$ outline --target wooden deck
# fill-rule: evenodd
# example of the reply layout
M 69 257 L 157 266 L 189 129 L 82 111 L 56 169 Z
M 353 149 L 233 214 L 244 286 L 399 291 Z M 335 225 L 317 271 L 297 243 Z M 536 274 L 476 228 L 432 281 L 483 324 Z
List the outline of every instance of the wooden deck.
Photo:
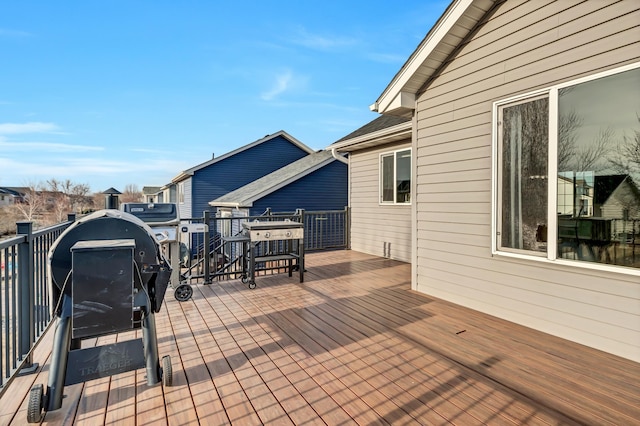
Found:
M 142 370 L 66 387 L 63 408 L 46 414 L 43 424 L 96 425 L 106 424 L 147 425 L 369 424 L 548 425 L 559 424 L 640 425 L 640 364 L 635 363 L 411 291 L 410 265 L 347 250 L 308 254 L 304 285 L 284 274 L 258 278 L 254 291 L 237 281 L 194 286 L 194 299 L 179 304 L 169 292 L 157 321 L 160 354 L 172 357 L 174 387 L 147 386 Z M 42 367 L 38 373 L 16 379 L 0 402 L 0 425 L 26 424 L 26 397 L 33 383 L 46 383 L 51 342 L 49 335 L 34 355 Z M 101 338 L 98 344 L 131 337 L 132 332 Z

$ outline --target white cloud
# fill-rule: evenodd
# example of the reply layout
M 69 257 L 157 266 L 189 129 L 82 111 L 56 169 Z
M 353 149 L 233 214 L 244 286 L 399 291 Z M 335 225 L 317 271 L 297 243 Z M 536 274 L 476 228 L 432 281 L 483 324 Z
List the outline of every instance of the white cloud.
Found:
M 17 30 L 12 30 L 4 28 L 0 28 L 0 36 L 13 37 L 28 37 L 32 36 L 32 34 L 28 32 Z
M 75 152 L 98 151 L 103 151 L 104 147 L 97 147 L 85 145 L 81 145 L 46 142 L 34 142 L 10 141 L 0 135 L 0 150 L 23 151 L 52 152 Z
M 0 123 L 0 134 L 17 134 L 40 133 L 55 133 L 59 131 L 59 127 L 55 123 L 32 122 L 26 123 Z
M 360 43 L 357 39 L 353 38 L 334 36 L 325 36 L 309 33 L 304 27 L 299 27 L 297 34 L 289 40 L 293 43 L 312 49 L 328 51 L 329 50 L 334 50 L 340 48 L 353 46 Z
M 394 64 L 402 64 L 406 61 L 407 57 L 406 55 L 393 54 L 377 53 L 368 53 L 367 57 L 376 62 Z
M 61 179 L 69 179 L 75 182 L 90 184 L 92 191 L 101 191 L 109 187 L 122 188 L 129 183 L 144 185 L 166 184 L 176 175 L 178 170 L 184 170 L 192 165 L 183 160 L 177 160 L 161 158 L 157 159 L 145 159 L 135 158 L 114 160 L 97 157 L 80 157 L 72 158 L 65 156 L 54 158 L 42 158 L 16 159 L 4 158 L 0 149 L 0 168 L 4 185 L 13 186 L 19 186 L 26 182 L 35 182 L 44 181 L 52 178 Z
M 152 154 L 171 155 L 173 151 L 157 149 L 145 148 L 131 148 L 129 151 L 133 152 L 137 152 L 145 154 Z
M 276 76 L 274 83 L 271 88 L 267 91 L 261 94 L 261 98 L 266 101 L 272 100 L 279 95 L 285 92 L 289 89 L 293 81 L 293 77 L 292 72 L 288 70 Z

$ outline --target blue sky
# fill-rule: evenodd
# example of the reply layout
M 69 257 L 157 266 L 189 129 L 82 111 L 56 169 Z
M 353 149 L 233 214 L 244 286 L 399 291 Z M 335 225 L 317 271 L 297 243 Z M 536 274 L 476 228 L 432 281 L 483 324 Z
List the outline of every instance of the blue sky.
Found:
M 245 1 L 241 2 L 144 0 L 66 1 L 25 0 L 0 4 L 0 186 L 27 186 L 54 178 L 88 184 L 95 193 L 113 187 L 122 191 L 127 184 L 163 186 L 183 170 L 283 129 L 313 149 L 322 149 L 378 116 L 368 110 L 449 4 L 449 0 L 367 1 Z

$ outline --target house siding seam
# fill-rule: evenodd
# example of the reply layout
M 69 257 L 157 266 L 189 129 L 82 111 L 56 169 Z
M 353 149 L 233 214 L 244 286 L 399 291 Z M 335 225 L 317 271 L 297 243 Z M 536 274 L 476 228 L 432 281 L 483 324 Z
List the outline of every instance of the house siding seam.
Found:
M 640 293 L 636 276 L 491 255 L 492 102 L 639 61 L 640 55 L 640 2 L 510 2 L 501 5 L 460 48 L 417 100 L 416 197 L 417 252 L 415 256 L 417 276 L 414 286 L 420 291 L 539 330 L 628 358 L 640 361 Z M 353 156 L 354 180 L 365 172 L 357 170 L 358 161 Z
M 398 144 L 374 149 L 352 152 L 350 156 L 350 177 L 351 239 L 351 248 L 357 251 L 407 262 L 411 262 L 411 205 L 379 205 L 379 154 L 392 151 L 411 147 L 410 139 Z
M 204 211 L 211 209 L 209 202 L 222 196 L 295 161 L 308 155 L 306 151 L 295 145 L 282 136 L 274 138 L 215 163 L 210 166 L 194 172 L 192 190 L 193 197 L 191 205 L 194 216 L 201 217 Z

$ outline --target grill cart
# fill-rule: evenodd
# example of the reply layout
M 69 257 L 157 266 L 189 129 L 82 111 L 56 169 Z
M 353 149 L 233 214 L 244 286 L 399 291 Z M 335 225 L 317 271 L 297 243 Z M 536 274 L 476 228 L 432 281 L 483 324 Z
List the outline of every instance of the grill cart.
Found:
M 263 222 L 255 221 L 242 223 L 248 247 L 248 276 L 243 274 L 243 282 L 247 282 L 250 289 L 256 288 L 255 280 L 257 264 L 261 262 L 280 261 L 288 261 L 288 276 L 292 276 L 295 261 L 299 274 L 301 284 L 304 279 L 304 224 L 288 220 L 282 221 L 269 221 Z
M 100 210 L 73 223 L 54 243 L 49 252 L 49 284 L 55 324 L 55 331 L 49 375 L 46 391 L 41 383 L 31 388 L 28 404 L 27 419 L 30 424 L 40 422 L 44 412 L 61 408 L 64 386 L 70 385 L 145 367 L 148 386 L 161 382 L 166 386 L 172 385 L 172 370 L 170 356 L 165 356 L 159 361 L 154 313 L 159 312 L 171 275 L 171 268 L 162 255 L 153 230 L 135 216 L 116 210 Z M 142 329 L 142 338 L 100 346 L 82 347 L 82 340 L 136 329 Z

